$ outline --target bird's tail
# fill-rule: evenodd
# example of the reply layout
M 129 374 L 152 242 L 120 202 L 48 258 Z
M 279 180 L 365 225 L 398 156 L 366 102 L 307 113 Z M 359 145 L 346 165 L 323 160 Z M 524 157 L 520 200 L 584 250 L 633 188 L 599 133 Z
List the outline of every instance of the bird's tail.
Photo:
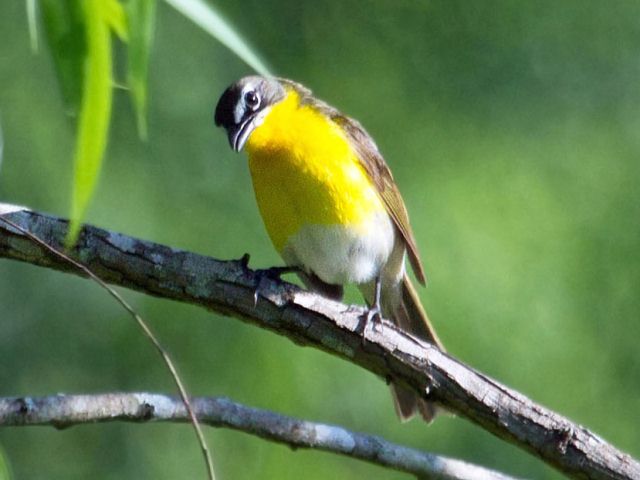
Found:
M 419 299 L 418 295 L 405 272 L 394 301 L 389 302 L 391 307 L 386 315 L 401 329 L 424 341 L 431 343 L 444 352 L 444 349 Z M 397 385 L 391 384 L 392 393 L 397 414 L 404 422 L 419 413 L 426 422 L 432 421 L 437 413 L 436 405 L 423 399 L 419 395 L 412 391 Z

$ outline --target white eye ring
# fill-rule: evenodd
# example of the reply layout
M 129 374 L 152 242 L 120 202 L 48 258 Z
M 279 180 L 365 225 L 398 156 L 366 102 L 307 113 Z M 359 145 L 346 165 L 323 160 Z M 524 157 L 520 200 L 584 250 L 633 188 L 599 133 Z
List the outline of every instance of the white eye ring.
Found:
M 260 103 L 260 98 L 258 94 L 258 93 L 253 90 L 248 90 L 244 95 L 244 101 L 247 106 L 252 110 L 254 111 L 259 107 Z

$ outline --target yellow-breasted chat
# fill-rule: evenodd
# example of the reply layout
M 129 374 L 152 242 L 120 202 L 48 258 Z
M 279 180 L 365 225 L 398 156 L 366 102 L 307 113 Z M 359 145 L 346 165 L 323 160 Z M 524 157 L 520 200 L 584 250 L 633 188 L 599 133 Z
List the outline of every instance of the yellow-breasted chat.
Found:
M 441 344 L 406 273 L 404 260 L 407 255 L 417 279 L 424 285 L 425 277 L 405 205 L 390 170 L 372 139 L 358 122 L 318 99 L 304 86 L 286 79 L 249 76 L 241 79 L 226 89 L 215 108 L 215 124 L 226 129 L 231 147 L 236 151 L 247 151 L 256 200 L 268 234 L 286 264 L 297 269 L 302 280 L 308 288 L 335 299 L 341 299 L 344 284 L 357 284 L 369 306 L 371 318 L 378 314 L 391 320 L 402 329 L 441 348 Z M 435 407 L 414 393 L 391 383 L 396 409 L 401 419 L 407 419 L 418 413 L 428 422 L 435 416 Z

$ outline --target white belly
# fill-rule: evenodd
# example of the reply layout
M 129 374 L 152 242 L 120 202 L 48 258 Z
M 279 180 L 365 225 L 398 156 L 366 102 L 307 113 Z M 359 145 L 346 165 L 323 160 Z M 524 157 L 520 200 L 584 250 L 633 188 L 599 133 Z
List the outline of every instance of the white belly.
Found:
M 396 235 L 395 226 L 386 212 L 379 212 L 366 222 L 357 226 L 325 225 L 308 225 L 303 227 L 295 234 L 289 238 L 282 252 L 283 258 L 288 265 L 295 265 L 315 274 L 326 283 L 342 285 L 348 283 L 360 284 L 372 281 L 379 275 L 386 264 L 393 250 Z

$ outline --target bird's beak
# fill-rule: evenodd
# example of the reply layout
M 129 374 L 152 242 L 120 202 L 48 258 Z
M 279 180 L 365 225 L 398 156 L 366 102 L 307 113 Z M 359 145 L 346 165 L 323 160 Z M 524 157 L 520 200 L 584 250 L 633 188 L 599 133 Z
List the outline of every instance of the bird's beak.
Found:
M 250 116 L 241 123 L 237 125 L 234 125 L 228 129 L 228 138 L 231 148 L 238 153 L 244 146 L 250 135 L 256 127 L 255 116 Z

